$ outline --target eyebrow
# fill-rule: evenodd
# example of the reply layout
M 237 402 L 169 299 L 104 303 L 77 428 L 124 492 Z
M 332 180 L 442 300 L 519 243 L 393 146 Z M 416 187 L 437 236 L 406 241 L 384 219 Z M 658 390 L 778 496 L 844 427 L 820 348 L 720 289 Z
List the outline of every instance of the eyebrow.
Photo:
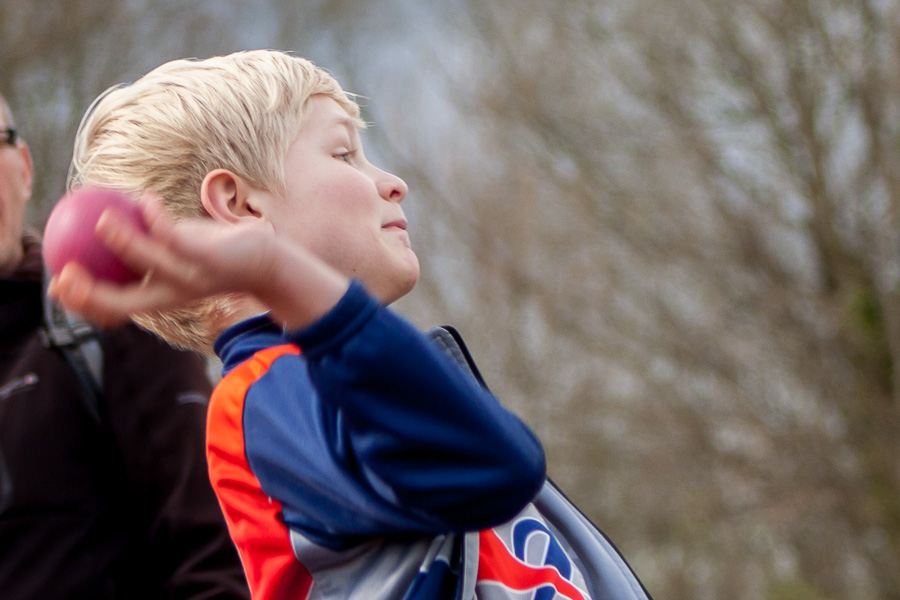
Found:
M 342 116 L 335 119 L 334 124 L 346 128 L 351 134 L 355 133 L 359 134 L 359 129 L 351 118 L 347 116 L 346 117 Z

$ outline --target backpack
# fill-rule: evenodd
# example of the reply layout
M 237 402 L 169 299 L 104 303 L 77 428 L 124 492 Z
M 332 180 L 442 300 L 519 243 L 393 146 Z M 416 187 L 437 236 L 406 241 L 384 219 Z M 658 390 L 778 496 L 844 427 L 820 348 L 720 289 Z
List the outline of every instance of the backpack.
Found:
M 552 480 L 548 477 L 544 486 L 533 501 L 533 505 L 539 509 L 541 515 L 572 547 L 580 549 L 584 556 L 588 556 L 592 559 L 579 566 L 594 593 L 593 598 L 611 598 L 635 600 L 651 600 L 651 596 L 619 550 L 605 534 L 565 496 Z M 427 331 L 425 335 L 435 343 L 463 369 L 469 371 L 483 388 L 488 388 L 461 336 L 455 328 L 448 326 L 438 326 Z M 467 564 L 466 554 L 478 557 L 478 532 L 466 533 L 460 569 L 463 574 L 457 598 L 474 598 L 475 582 L 474 574 L 478 569 L 478 565 Z M 542 594 L 535 593 L 535 599 Z M 548 549 L 545 558 L 550 555 Z M 474 542 L 467 541 L 476 538 Z
M 57 349 L 72 368 L 80 384 L 82 400 L 93 422 L 102 428 L 105 423 L 102 410 L 103 388 L 103 357 L 100 342 L 100 333 L 95 328 L 79 317 L 66 311 L 52 301 L 46 293 L 47 277 L 44 282 L 42 341 L 46 347 Z M 0 513 L 5 512 L 12 502 L 12 482 L 2 455 L 0 453 Z
M 471 374 L 484 389 L 489 389 L 469 351 L 460 333 L 454 327 L 447 325 L 437 326 L 425 332 L 426 336 L 435 343 L 459 366 Z
M 85 407 L 94 422 L 100 425 L 104 423 L 102 410 L 103 388 L 103 356 L 100 341 L 101 334 L 98 330 L 80 317 L 65 310 L 50 299 L 46 292 L 47 277 L 43 295 L 43 339 L 46 346 L 60 351 L 66 361 L 72 368 L 79 382 Z

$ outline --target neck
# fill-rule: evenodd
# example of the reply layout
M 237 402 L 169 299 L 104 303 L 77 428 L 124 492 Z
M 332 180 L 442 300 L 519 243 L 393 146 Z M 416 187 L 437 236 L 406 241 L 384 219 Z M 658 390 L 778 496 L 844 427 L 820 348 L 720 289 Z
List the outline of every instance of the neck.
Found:
M 231 304 L 232 310 L 228 318 L 223 320 L 224 322 L 218 324 L 217 330 L 221 332 L 230 327 L 240 322 L 267 312 L 270 310 L 263 304 L 251 296 L 242 295 L 234 300 Z

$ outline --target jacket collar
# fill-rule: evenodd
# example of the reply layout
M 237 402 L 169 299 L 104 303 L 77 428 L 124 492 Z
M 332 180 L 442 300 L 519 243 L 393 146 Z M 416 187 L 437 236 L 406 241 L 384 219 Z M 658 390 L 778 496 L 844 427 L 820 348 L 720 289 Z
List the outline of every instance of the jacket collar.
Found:
M 41 282 L 43 277 L 43 264 L 41 250 L 41 238 L 34 232 L 27 230 L 22 239 L 22 244 L 24 251 L 24 255 L 22 260 L 14 273 L 6 279 L 15 281 L 36 282 Z

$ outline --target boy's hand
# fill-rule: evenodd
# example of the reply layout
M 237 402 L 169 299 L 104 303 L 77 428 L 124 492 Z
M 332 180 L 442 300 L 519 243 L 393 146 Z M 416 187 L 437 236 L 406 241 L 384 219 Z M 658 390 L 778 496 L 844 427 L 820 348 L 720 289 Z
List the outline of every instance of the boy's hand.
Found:
M 269 310 L 289 328 L 308 324 L 326 312 L 342 295 L 348 282 L 304 249 L 286 243 L 275 235 L 270 225 L 262 220 L 227 225 L 208 219 L 171 220 L 155 197 L 148 195 L 142 199 L 143 215 L 148 228 L 148 233 L 140 231 L 113 210 L 106 211 L 97 224 L 96 234 L 132 269 L 144 277 L 139 283 L 120 285 L 97 279 L 76 263 L 70 263 L 51 281 L 49 293 L 67 308 L 102 326 L 110 326 L 127 320 L 129 315 L 175 308 L 212 295 L 227 293 L 243 294 L 262 305 L 248 308 L 256 313 Z M 317 285 L 325 285 L 325 296 L 315 293 Z

